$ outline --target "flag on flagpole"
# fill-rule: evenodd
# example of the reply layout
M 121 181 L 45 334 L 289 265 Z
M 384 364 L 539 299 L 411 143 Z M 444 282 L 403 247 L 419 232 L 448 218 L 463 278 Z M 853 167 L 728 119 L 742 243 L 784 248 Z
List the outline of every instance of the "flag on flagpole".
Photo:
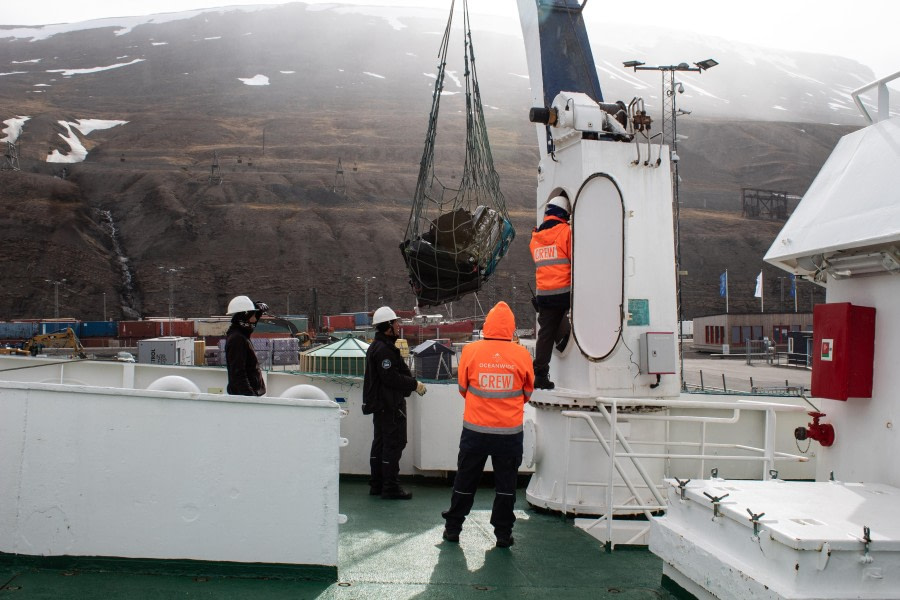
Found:
M 762 289 L 763 283 L 762 277 L 764 277 L 761 270 L 756 279 L 756 286 L 754 296 L 760 298 L 761 298 L 763 293 Z
M 791 279 L 790 298 L 795 298 L 796 296 L 796 275 L 792 274 Z
M 727 293 L 727 271 L 720 274 L 720 297 L 726 297 Z

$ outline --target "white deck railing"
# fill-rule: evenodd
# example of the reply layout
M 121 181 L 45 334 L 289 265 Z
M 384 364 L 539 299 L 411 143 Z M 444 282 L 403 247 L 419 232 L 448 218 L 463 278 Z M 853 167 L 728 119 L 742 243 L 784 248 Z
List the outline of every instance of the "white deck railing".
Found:
M 660 490 L 661 482 L 653 481 L 642 464 L 641 459 L 676 460 L 700 460 L 700 478 L 705 470 L 705 461 L 712 458 L 717 460 L 758 461 L 762 463 L 762 479 L 767 480 L 778 474 L 774 468 L 777 461 L 806 462 L 807 457 L 775 451 L 776 412 L 799 412 L 805 409 L 801 406 L 745 400 L 731 401 L 714 401 L 631 399 L 596 397 L 598 412 L 567 410 L 561 413 L 566 419 L 566 455 L 563 491 L 563 513 L 568 512 L 568 486 L 605 486 L 607 513 L 584 528 L 587 530 L 606 522 L 609 547 L 614 550 L 614 516 L 616 512 L 641 510 L 649 520 L 654 512 L 666 510 L 666 502 Z M 696 442 L 684 442 L 628 440 L 618 424 L 618 409 L 627 406 L 659 407 L 668 411 L 659 414 L 628 414 L 627 420 L 647 420 L 671 422 L 695 422 L 700 424 L 700 439 Z M 742 411 L 765 411 L 763 448 L 737 444 L 709 443 L 706 440 L 707 424 L 736 424 Z M 569 481 L 569 448 L 573 442 L 599 443 L 609 462 L 606 482 Z M 669 452 L 633 452 L 634 446 L 699 447 L 697 454 L 681 454 Z M 625 468 L 629 460 L 656 502 L 651 504 L 643 502 L 635 484 Z M 669 409 L 732 410 L 732 416 L 723 417 L 667 414 Z M 632 497 L 624 504 L 614 505 L 615 476 L 617 472 Z M 594 437 L 572 439 L 571 426 L 576 419 L 585 421 Z M 706 451 L 713 448 L 748 452 L 752 454 L 710 455 Z M 646 534 L 650 527 L 649 523 L 624 544 L 632 543 Z M 606 436 L 597 422 L 602 417 L 607 427 Z
M 869 124 L 888 119 L 890 115 L 890 90 L 887 86 L 888 83 L 896 79 L 900 79 L 900 70 L 898 72 L 870 83 L 851 92 L 851 96 L 863 116 Z M 877 114 L 873 117 L 868 111 L 860 99 L 860 95 L 868 92 L 874 89 L 876 92 Z

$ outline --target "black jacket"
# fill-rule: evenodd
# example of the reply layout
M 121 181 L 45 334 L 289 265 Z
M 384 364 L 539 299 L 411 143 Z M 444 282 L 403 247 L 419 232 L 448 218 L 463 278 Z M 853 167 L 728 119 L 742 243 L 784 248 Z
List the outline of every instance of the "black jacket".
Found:
M 250 339 L 252 329 L 233 323 L 227 332 L 225 350 L 228 375 L 227 393 L 231 395 L 260 396 L 265 395 L 266 389 L 259 363 Z
M 364 414 L 370 414 L 384 410 L 393 411 L 400 410 L 405 412 L 406 403 L 405 398 L 416 389 L 417 383 L 393 341 L 381 332 L 377 332 L 374 340 L 367 350 L 363 392 L 363 402 L 362 409 Z

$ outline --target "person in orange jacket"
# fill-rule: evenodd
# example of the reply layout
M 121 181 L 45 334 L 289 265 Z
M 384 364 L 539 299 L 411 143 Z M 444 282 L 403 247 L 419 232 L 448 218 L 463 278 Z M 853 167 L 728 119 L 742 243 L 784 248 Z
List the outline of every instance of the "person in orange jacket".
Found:
M 458 381 L 460 394 L 466 399 L 456 473 L 450 508 L 442 513 L 446 523 L 442 538 L 457 543 L 463 524 L 473 505 L 475 492 L 488 456 L 492 459 L 496 491 L 491 518 L 497 547 L 506 548 L 513 544 L 512 530 L 515 519 L 513 509 L 515 502 L 517 474 L 523 455 L 523 410 L 534 389 L 534 373 L 530 353 L 513 339 L 515 331 L 515 318 L 508 305 L 501 301 L 488 312 L 483 329 L 483 339 L 464 346 L 459 360 Z
M 565 348 L 570 331 L 567 314 L 571 304 L 571 277 L 572 239 L 569 217 L 570 206 L 567 196 L 560 195 L 553 198 L 548 202 L 542 224 L 533 231 L 529 247 L 535 264 L 537 293 L 534 302 L 538 315 L 538 331 L 534 359 L 535 387 L 541 389 L 554 389 L 554 384 L 549 378 L 549 367 L 554 344 L 561 350 Z

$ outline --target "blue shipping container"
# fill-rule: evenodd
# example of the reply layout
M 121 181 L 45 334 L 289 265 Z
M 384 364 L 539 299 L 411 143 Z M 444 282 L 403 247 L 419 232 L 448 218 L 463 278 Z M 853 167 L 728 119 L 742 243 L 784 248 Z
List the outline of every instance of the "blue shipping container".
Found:
M 118 333 L 117 321 L 87 321 L 81 323 L 79 329 L 76 333 L 80 338 L 97 337 L 116 337 Z
M 368 313 L 364 312 L 355 313 L 355 322 L 356 326 L 361 327 L 367 326 L 371 325 L 371 317 Z
M 37 334 L 38 330 L 38 323 L 30 322 L 0 322 L 0 339 L 5 340 L 27 340 Z
M 68 328 L 72 328 L 77 334 L 78 326 L 78 322 L 41 322 L 41 333 L 46 334 L 59 332 L 63 332 Z

